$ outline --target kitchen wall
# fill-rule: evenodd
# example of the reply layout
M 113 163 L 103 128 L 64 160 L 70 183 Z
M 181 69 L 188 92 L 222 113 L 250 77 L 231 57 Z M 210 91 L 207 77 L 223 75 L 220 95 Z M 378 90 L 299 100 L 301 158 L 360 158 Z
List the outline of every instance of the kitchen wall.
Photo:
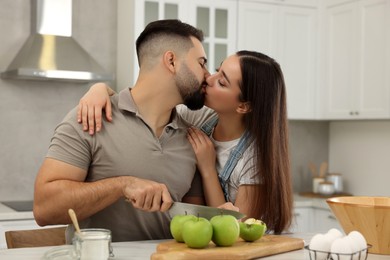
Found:
M 35 177 L 44 158 L 55 126 L 60 122 L 67 112 L 77 104 L 80 97 L 87 91 L 89 84 L 81 84 L 54 82 L 36 81 L 9 80 L 0 79 L 0 130 L 0 201 L 32 199 L 33 195 L 33 186 Z M 116 1 L 94 0 L 84 0 L 82 1 L 73 1 L 73 36 L 99 63 L 109 71 L 114 72 L 116 68 Z M 311 189 L 310 175 L 307 168 L 308 161 L 318 164 L 323 160 L 327 160 L 328 152 L 328 132 L 329 126 L 328 122 L 305 121 L 290 121 L 290 129 L 291 159 L 293 178 L 294 191 L 306 191 Z M 30 33 L 30 1 L 22 0 L 0 0 L 0 34 L 2 38 L 0 49 L 0 71 L 4 71 L 10 63 Z
M 328 160 L 329 149 L 329 122 L 325 121 L 289 121 L 290 141 L 291 167 L 293 183 L 293 188 L 295 192 L 303 192 L 312 190 L 312 176 L 308 168 L 308 163 L 314 163 L 319 168 L 320 163 Z
M 9 80 L 0 79 L 0 200 L 14 200 L 31 199 L 33 195 L 33 185 L 36 174 L 45 155 L 55 126 L 60 122 L 67 112 L 77 104 L 80 97 L 88 90 L 89 84 L 83 84 L 37 81 Z M 114 73 L 116 68 L 116 1 L 96 0 L 84 0 L 82 1 L 73 1 L 73 36 L 107 71 Z M 22 0 L 0 0 L 0 33 L 1 37 L 0 52 L 0 71 L 4 71 L 13 59 L 30 34 L 30 1 Z
M 378 196 L 390 196 L 390 121 L 351 121 L 331 122 L 329 133 L 330 170 L 334 172 L 339 172 L 343 174 L 344 178 L 345 190 L 355 195 Z

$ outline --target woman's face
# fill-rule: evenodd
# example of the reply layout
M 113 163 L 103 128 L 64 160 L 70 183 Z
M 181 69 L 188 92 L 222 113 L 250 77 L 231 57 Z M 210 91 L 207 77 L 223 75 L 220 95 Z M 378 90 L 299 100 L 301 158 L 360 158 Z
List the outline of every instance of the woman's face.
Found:
M 241 82 L 241 70 L 239 61 L 239 57 L 237 55 L 232 55 L 225 59 L 222 63 L 220 67 L 215 74 L 210 75 L 206 80 L 208 84 L 206 88 L 206 96 L 205 105 L 211 108 L 219 113 L 236 113 L 236 110 L 240 103 L 239 98 L 241 91 L 239 85 L 240 80 Z

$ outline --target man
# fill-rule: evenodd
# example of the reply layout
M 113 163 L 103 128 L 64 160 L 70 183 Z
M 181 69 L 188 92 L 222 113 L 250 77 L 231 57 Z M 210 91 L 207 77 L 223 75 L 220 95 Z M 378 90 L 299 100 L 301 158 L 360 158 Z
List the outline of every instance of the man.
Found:
M 73 207 L 79 219 L 81 228 L 93 227 L 111 229 L 113 241 L 121 241 L 170 238 L 169 217 L 166 211 L 174 201 L 180 201 L 187 195 L 187 202 L 193 202 L 202 195 L 200 190 L 190 190 L 196 166 L 196 160 L 190 145 L 186 138 L 188 124 L 176 113 L 175 106 L 182 103 L 193 109 L 202 108 L 204 101 L 204 82 L 208 72 L 205 66 L 207 60 L 202 46 L 203 34 L 198 29 L 177 20 L 164 20 L 150 23 L 140 35 L 136 42 L 136 46 L 140 70 L 138 78 L 133 88 L 124 90 L 111 98 L 114 121 L 106 125 L 99 135 L 92 136 L 82 130 L 76 119 L 76 109 L 70 112 L 56 129 L 46 157 L 36 178 L 34 200 L 34 215 L 38 225 L 65 224 L 72 222 L 66 212 Z M 68 231 L 68 239 L 72 236 L 73 229 Z

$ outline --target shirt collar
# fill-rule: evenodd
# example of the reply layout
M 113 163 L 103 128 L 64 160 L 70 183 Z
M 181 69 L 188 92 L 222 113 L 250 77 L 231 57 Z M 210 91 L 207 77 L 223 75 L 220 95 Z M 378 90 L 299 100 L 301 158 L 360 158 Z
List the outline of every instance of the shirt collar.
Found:
M 119 92 L 119 96 L 118 107 L 121 110 L 127 111 L 133 113 L 138 117 L 142 118 L 138 110 L 138 108 L 131 94 L 131 90 L 130 88 L 126 88 Z M 173 108 L 171 116 L 171 121 L 167 126 L 172 128 L 174 129 L 178 129 L 180 124 L 181 118 L 178 114 L 176 110 L 176 108 Z

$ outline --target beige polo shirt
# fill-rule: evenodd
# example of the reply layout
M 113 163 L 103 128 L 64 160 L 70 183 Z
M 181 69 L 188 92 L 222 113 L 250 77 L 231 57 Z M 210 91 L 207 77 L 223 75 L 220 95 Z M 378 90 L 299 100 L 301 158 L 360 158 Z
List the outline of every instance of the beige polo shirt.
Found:
M 91 182 L 109 177 L 128 175 L 151 180 L 166 184 L 174 201 L 181 201 L 184 195 L 189 192 L 196 168 L 196 160 L 191 146 L 186 137 L 188 125 L 174 110 L 171 121 L 165 128 L 161 136 L 157 137 L 143 120 L 133 100 L 129 89 L 125 89 L 118 94 L 111 97 L 113 117 L 112 123 L 104 121 L 102 131 L 92 136 L 82 130 L 82 126 L 78 124 L 76 118 L 77 110 L 73 109 L 57 127 L 51 142 L 47 156 L 87 170 L 88 174 L 85 181 Z M 152 213 L 146 212 L 133 208 L 132 205 L 122 199 L 80 223 L 81 228 L 106 228 L 112 231 L 113 241 L 124 241 L 171 238 L 169 227 L 170 218 L 168 214 L 158 212 Z M 193 195 L 203 195 L 198 182 L 189 193 Z

